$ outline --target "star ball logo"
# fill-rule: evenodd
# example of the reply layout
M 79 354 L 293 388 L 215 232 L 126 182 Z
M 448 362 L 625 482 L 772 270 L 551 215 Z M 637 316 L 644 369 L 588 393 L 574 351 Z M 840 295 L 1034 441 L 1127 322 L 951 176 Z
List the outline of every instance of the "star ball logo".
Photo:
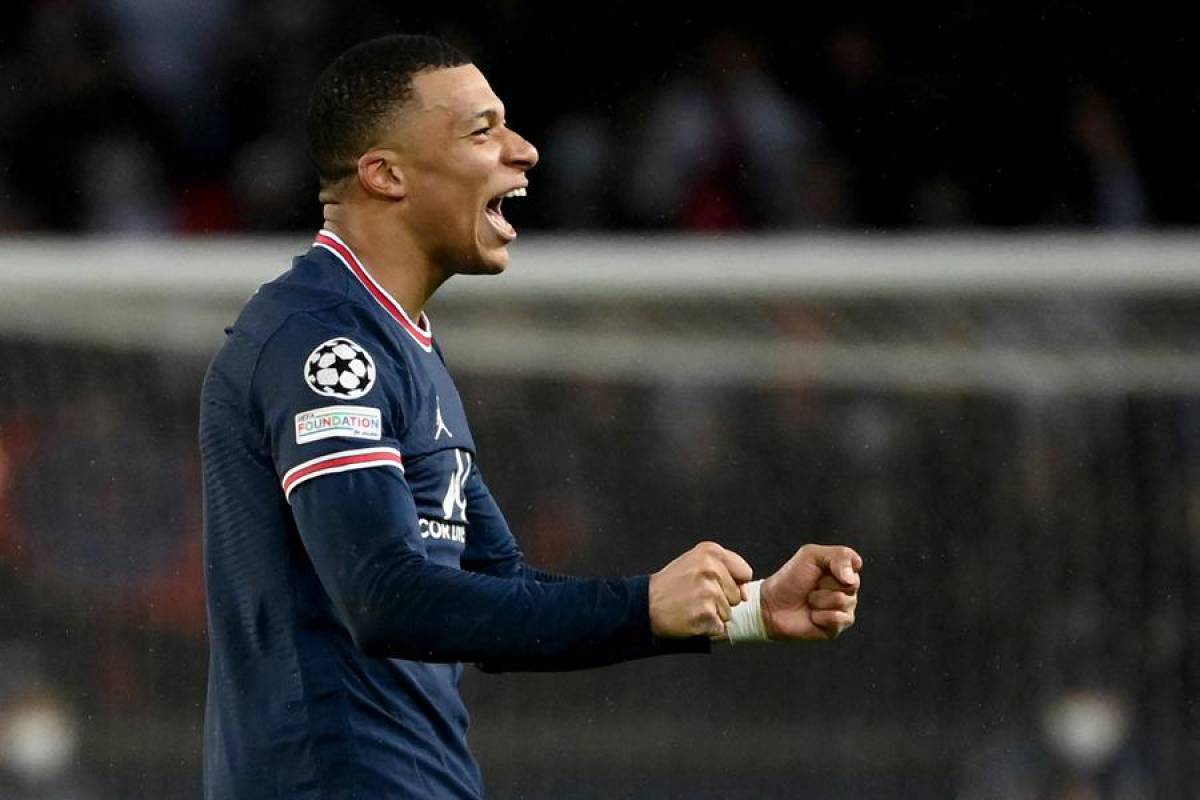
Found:
M 366 395 L 375 384 L 376 369 L 373 359 L 363 348 L 348 338 L 338 337 L 324 342 L 312 351 L 305 363 L 305 381 L 317 395 L 347 399 L 355 399 Z

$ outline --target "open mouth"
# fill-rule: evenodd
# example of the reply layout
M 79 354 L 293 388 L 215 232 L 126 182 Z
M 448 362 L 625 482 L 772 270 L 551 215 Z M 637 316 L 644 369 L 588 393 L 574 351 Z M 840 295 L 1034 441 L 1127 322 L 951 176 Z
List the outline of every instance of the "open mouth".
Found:
M 501 208 L 504 199 L 515 197 L 525 197 L 527 193 L 525 188 L 519 187 L 506 192 L 491 199 L 485 207 L 485 215 L 493 228 L 504 242 L 512 241 L 518 235 L 515 229 L 503 215 Z

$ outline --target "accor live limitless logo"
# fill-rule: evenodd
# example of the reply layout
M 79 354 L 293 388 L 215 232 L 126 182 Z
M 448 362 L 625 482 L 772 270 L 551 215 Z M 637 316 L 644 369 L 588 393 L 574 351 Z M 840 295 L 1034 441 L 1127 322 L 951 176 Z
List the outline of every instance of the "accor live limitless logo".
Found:
M 470 452 L 454 448 L 453 453 L 455 465 L 454 471 L 450 473 L 446 492 L 442 501 L 443 520 L 433 519 L 423 517 L 419 519 L 419 530 L 421 538 L 444 540 L 460 544 L 465 543 L 467 510 L 466 485 L 472 465 L 472 458 Z
M 302 444 L 334 437 L 379 440 L 381 436 L 381 412 L 377 408 L 358 406 L 330 406 L 298 413 L 295 417 L 296 444 Z

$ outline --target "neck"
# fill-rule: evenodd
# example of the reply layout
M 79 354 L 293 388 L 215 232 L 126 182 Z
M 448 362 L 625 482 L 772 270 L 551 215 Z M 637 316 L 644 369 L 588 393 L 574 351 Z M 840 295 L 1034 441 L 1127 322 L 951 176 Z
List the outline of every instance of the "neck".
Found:
M 446 272 L 435 265 L 427 253 L 421 249 L 406 228 L 389 219 L 367 213 L 349 213 L 346 207 L 336 203 L 327 203 L 324 207 L 324 228 L 335 234 L 351 248 L 371 275 L 402 307 L 413 321 L 418 319 L 429 299 L 449 276 Z

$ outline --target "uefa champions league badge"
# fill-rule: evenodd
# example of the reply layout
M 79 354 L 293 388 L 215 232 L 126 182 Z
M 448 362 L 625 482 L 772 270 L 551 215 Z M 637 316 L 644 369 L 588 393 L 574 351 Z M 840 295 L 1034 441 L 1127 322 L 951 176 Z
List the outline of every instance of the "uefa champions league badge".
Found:
M 376 378 L 376 369 L 373 359 L 362 347 L 348 338 L 338 337 L 327 341 L 315 348 L 305 361 L 304 372 L 305 383 L 319 396 L 345 399 L 357 399 L 367 394 L 373 386 Z

